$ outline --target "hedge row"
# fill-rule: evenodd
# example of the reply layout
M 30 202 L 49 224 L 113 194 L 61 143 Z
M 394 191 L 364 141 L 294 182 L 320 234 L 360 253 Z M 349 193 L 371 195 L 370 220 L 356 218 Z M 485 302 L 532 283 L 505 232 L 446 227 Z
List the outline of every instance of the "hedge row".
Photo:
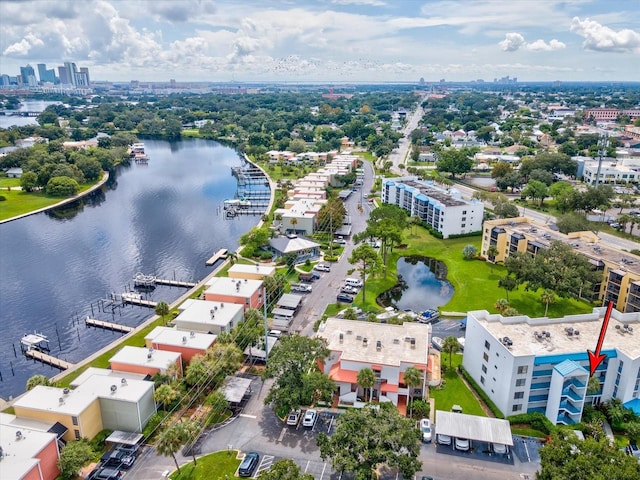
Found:
M 471 386 L 489 408 L 492 412 L 496 418 L 504 419 L 505 418 L 503 414 L 482 389 L 478 385 L 475 381 L 464 368 L 460 364 L 459 369 L 465 379 Z

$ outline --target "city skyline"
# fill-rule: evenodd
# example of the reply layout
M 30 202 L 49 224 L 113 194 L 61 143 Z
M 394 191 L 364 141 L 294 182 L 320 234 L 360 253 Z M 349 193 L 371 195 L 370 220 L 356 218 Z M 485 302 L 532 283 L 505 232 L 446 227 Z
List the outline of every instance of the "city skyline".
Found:
M 45 63 L 57 66 L 70 61 L 90 67 L 92 80 L 119 81 L 227 81 L 254 82 L 271 81 L 402 82 L 424 80 L 470 81 L 480 79 L 490 82 L 509 75 L 523 81 L 639 81 L 640 28 L 633 2 L 565 1 L 450 0 L 446 1 L 337 0 L 295 1 L 276 0 L 236 2 L 230 0 L 189 2 L 93 0 L 85 2 L 31 0 L 0 2 L 0 16 L 4 33 L 0 39 L 0 63 L 3 74 L 16 75 L 23 66 Z

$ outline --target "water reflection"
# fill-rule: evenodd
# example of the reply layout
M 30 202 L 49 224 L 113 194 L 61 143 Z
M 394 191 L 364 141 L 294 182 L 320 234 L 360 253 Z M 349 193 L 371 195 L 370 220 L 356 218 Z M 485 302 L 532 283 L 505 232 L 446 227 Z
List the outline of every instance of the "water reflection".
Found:
M 447 274 L 446 264 L 436 259 L 422 256 L 407 256 L 399 259 L 397 263 L 398 283 L 391 289 L 381 294 L 378 298 L 378 302 L 385 306 L 394 306 L 401 310 L 409 309 L 418 312 L 444 305 L 450 300 L 454 292 L 452 285 L 446 280 Z

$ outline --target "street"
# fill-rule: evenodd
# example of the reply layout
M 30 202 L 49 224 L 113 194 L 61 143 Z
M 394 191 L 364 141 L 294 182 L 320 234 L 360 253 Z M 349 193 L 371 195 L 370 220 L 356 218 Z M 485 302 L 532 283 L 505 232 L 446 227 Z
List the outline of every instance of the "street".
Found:
M 404 164 L 411 146 L 411 134 L 418 126 L 424 114 L 422 103 L 426 97 L 422 97 L 418 100 L 416 109 L 411 112 L 406 124 L 401 132 L 405 136 L 399 140 L 399 145 L 389 156 L 388 160 L 392 162 L 391 172 L 401 175 L 404 174 L 404 170 L 399 168 L 399 164 Z

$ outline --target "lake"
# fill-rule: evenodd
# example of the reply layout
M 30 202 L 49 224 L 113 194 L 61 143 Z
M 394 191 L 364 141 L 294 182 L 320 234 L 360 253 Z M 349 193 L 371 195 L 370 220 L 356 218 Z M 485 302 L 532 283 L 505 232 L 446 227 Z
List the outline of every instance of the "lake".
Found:
M 21 394 L 28 378 L 35 374 L 54 375 L 59 370 L 26 359 L 20 352 L 19 341 L 23 334 L 37 330 L 49 337 L 52 355 L 76 363 L 121 335 L 109 331 L 86 328 L 82 319 L 88 315 L 104 320 L 136 326 L 153 313 L 150 309 L 132 306 L 99 312 L 98 300 L 128 289 L 136 272 L 187 281 L 199 281 L 212 270 L 204 262 L 219 248 L 236 249 L 239 237 L 260 221 L 258 216 L 241 216 L 228 221 L 222 209 L 222 200 L 234 196 L 237 185 L 230 168 L 241 164 L 238 152 L 212 141 L 188 140 L 173 142 L 145 140 L 146 151 L 150 159 L 148 164 L 132 164 L 119 168 L 103 188 L 74 204 L 0 225 L 0 312 L 4 331 L 0 338 L 0 397 Z M 149 295 L 152 300 L 173 301 L 186 291 L 180 287 L 159 287 Z
M 10 115 L 11 116 L 0 115 L 0 128 L 6 129 L 13 126 L 37 125 L 37 117 L 26 117 Z M 23 100 L 17 111 L 21 111 L 42 112 L 47 106 L 59 103 L 61 102 L 29 100 Z

